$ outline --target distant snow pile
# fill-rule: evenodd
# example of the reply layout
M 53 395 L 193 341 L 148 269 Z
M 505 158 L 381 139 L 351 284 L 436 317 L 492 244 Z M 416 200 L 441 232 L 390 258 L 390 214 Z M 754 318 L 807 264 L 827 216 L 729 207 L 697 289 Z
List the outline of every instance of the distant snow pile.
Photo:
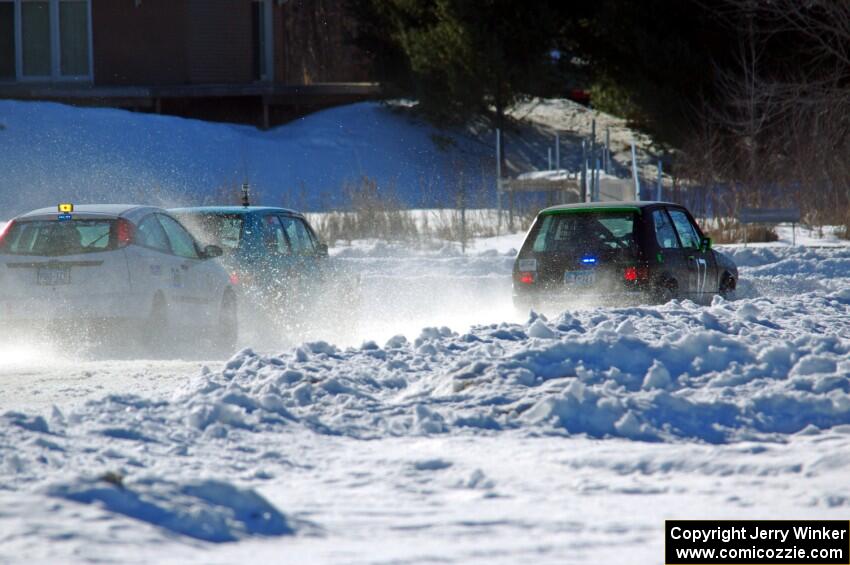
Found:
M 491 148 L 467 136 L 440 131 L 400 110 L 377 103 L 359 103 L 318 112 L 267 132 L 257 128 L 108 109 L 78 108 L 53 103 L 0 100 L 0 120 L 7 125 L 0 138 L 3 150 L 0 154 L 0 219 L 5 220 L 21 212 L 65 201 L 80 203 L 125 202 L 160 204 L 221 203 L 229 186 L 231 199 L 239 183 L 248 180 L 253 185 L 256 203 L 316 209 L 337 204 L 346 183 L 356 182 L 364 175 L 376 180 L 381 187 L 391 187 L 407 206 L 454 205 L 453 191 L 460 175 L 472 186 L 493 186 L 491 168 L 482 166 L 482 160 L 493 160 Z
M 230 201 L 245 179 L 253 185 L 256 203 L 302 208 L 311 211 L 331 209 L 341 204 L 345 186 L 367 176 L 407 207 L 455 207 L 459 185 L 465 186 L 467 201 L 475 208 L 495 207 L 495 136 L 492 124 L 484 122 L 463 129 L 439 130 L 417 118 L 407 104 L 365 102 L 324 110 L 265 132 L 252 127 L 109 109 L 71 107 L 53 103 L 0 100 L 0 145 L 0 221 L 26 211 L 65 201 L 80 203 L 123 202 L 178 205 Z M 562 131 L 559 167 L 577 172 L 582 162 L 581 139 L 590 135 L 592 120 L 598 121 L 597 141 L 602 142 L 608 127 L 614 158 L 610 170 L 622 179 L 630 178 L 630 143 L 636 141 L 644 178 L 656 179 L 653 140 L 629 128 L 625 121 L 564 99 L 537 99 L 518 104 L 512 111 L 516 126 L 506 136 L 508 175 L 551 168 L 546 154 L 554 145 L 555 131 Z

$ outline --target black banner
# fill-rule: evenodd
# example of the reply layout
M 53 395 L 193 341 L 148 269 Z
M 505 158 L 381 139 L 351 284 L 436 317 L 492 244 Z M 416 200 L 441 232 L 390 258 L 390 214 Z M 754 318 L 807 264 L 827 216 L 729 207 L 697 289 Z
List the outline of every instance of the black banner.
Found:
M 807 565 L 850 565 L 850 521 L 835 520 L 666 520 L 665 525 L 665 565 L 701 565 L 705 564 L 754 565 L 792 564 Z

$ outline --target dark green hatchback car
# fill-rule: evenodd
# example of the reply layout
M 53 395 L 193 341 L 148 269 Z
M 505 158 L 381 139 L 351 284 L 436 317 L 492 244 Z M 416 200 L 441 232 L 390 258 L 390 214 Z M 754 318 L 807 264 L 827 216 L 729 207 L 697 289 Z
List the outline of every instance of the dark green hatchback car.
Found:
M 345 272 L 339 263 L 328 257 L 328 248 L 318 237 L 303 214 L 290 209 L 258 206 L 210 206 L 173 209 L 168 211 L 180 220 L 200 242 L 220 246 L 224 252 L 220 260 L 228 270 L 231 280 L 251 314 L 272 317 L 289 325 L 302 321 L 321 308 L 342 305 L 349 310 L 354 307 L 354 299 L 358 294 L 359 280 Z
M 737 268 L 729 258 L 713 249 L 709 238 L 705 237 L 687 209 L 680 205 L 662 202 L 575 203 L 547 208 L 539 213 L 527 235 L 513 268 L 513 296 L 515 305 L 523 309 L 562 304 L 594 298 L 620 303 L 665 302 L 674 298 L 686 298 L 702 303 L 709 302 L 715 293 L 732 298 L 739 278 Z

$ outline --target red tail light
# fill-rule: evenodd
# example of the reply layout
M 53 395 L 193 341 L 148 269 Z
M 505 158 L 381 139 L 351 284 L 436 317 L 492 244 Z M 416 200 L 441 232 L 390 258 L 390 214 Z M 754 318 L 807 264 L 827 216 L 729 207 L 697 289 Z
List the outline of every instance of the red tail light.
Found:
M 6 236 L 9 232 L 11 228 L 14 223 L 14 221 L 8 221 L 2 229 L 0 229 L 0 245 L 1 247 Z
M 533 284 L 535 280 L 535 274 L 532 272 L 519 272 L 519 282 L 526 284 Z
M 624 274 L 624 278 L 626 281 L 633 282 L 640 280 L 644 280 L 648 278 L 648 267 L 643 267 L 630 266 L 625 268 Z
M 254 282 L 254 278 L 253 274 L 249 271 L 240 271 L 236 270 L 229 273 L 229 280 L 231 285 L 237 286 L 241 285 L 243 287 L 247 288 L 251 286 Z
M 125 219 L 122 218 L 117 220 L 116 225 L 116 238 L 118 247 L 125 247 L 133 243 L 135 229 L 132 223 Z

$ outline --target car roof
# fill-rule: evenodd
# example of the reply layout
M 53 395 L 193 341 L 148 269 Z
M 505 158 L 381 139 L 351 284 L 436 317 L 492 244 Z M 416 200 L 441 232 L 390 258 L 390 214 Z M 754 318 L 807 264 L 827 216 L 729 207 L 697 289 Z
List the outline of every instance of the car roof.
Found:
M 561 212 L 574 212 L 614 210 L 631 210 L 640 211 L 645 208 L 662 205 L 681 207 L 680 205 L 674 203 L 659 201 L 623 201 L 619 202 L 601 202 L 579 203 L 551 206 L 540 211 L 539 214 L 553 214 Z
M 205 214 L 230 214 L 247 215 L 253 213 L 261 213 L 265 212 L 278 213 L 284 213 L 290 215 L 303 217 L 303 213 L 290 209 L 278 207 L 260 206 L 241 206 L 233 205 L 231 206 L 208 206 L 194 207 L 172 208 L 167 211 L 176 214 L 186 214 L 190 213 Z
M 130 204 L 82 204 L 80 205 L 74 205 L 72 215 L 76 217 L 100 217 L 115 218 L 135 215 L 140 212 L 149 211 L 165 211 L 160 208 L 149 206 Z M 57 206 L 35 209 L 15 218 L 18 219 L 54 218 L 60 213 Z

